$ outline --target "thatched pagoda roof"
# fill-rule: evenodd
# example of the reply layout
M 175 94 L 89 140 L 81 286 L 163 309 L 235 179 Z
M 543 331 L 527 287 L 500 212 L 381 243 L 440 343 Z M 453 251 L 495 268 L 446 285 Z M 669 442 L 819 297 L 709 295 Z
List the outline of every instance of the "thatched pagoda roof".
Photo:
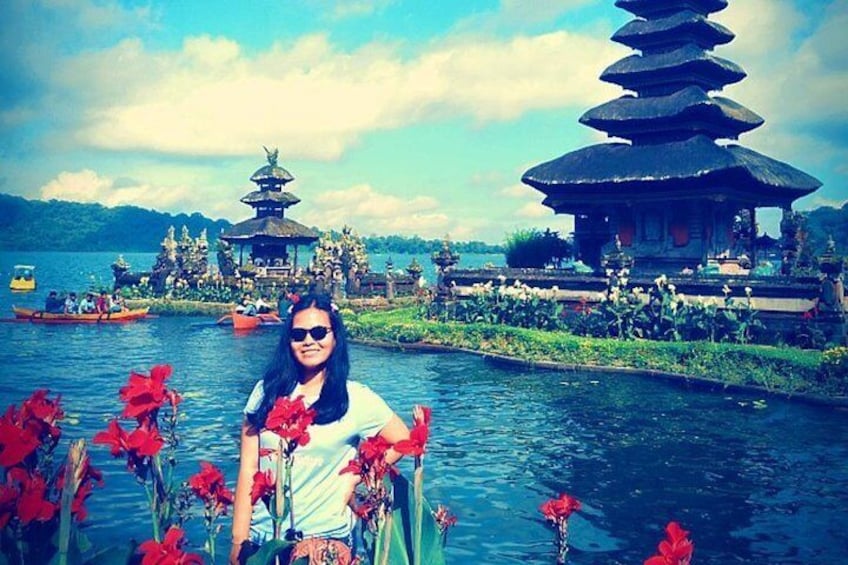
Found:
M 639 91 L 644 88 L 685 83 L 698 85 L 707 91 L 720 89 L 726 85 L 741 81 L 747 75 L 739 66 L 728 60 L 713 56 L 694 44 L 687 44 L 682 47 L 667 52 L 644 55 L 631 55 L 609 66 L 601 75 L 601 80 L 619 85 L 629 90 Z
M 688 10 L 684 10 L 665 17 L 653 20 L 636 19 L 623 26 L 610 39 L 635 49 L 649 49 L 654 46 L 674 44 L 693 43 L 704 49 L 712 49 L 717 45 L 729 43 L 735 36 L 729 29 L 715 22 L 708 20 L 704 15 Z
M 615 0 L 615 6 L 624 9 L 637 16 L 647 18 L 687 9 L 703 14 L 707 14 L 720 11 L 726 8 L 728 4 L 726 0 Z
M 283 185 L 294 180 L 294 178 L 287 170 L 280 166 L 275 164 L 268 164 L 256 170 L 250 178 L 251 181 L 258 184 L 268 184 Z
M 706 198 L 730 198 L 760 206 L 783 206 L 817 189 L 822 184 L 817 179 L 787 164 L 770 158 L 738 145 L 720 146 L 707 136 L 699 135 L 686 140 L 655 145 L 633 145 L 622 143 L 608 143 L 586 147 L 529 169 L 522 177 L 522 181 L 548 195 L 542 203 L 559 212 L 571 213 L 596 202 L 611 203 L 631 203 L 635 200 L 654 201 Z
M 739 134 L 756 128 L 764 123 L 763 118 L 738 103 L 724 97 L 710 97 L 701 87 L 691 86 L 666 96 L 638 97 L 627 95 L 590 109 L 579 120 L 583 124 L 618 137 L 633 139 L 677 132 L 687 137 L 695 133 L 702 133 L 714 138 L 736 138 Z
M 221 234 L 220 238 L 233 243 L 248 244 L 261 243 L 298 244 L 308 244 L 319 239 L 319 235 L 316 231 L 293 220 L 276 216 L 265 216 L 267 217 L 254 218 L 237 223 Z
M 264 203 L 277 204 L 284 208 L 300 203 L 300 199 L 291 193 L 273 190 L 262 190 L 260 191 L 254 191 L 241 198 L 240 201 L 249 205 L 259 205 Z

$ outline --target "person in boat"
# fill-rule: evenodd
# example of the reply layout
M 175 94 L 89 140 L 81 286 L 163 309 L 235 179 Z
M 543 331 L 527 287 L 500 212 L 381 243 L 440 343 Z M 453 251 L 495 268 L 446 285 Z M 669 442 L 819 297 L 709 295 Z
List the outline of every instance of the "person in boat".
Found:
M 45 300 L 45 304 L 44 311 L 48 313 L 64 313 L 64 300 L 59 297 L 57 291 L 51 290 Z
M 70 292 L 64 303 L 63 313 L 68 314 L 74 314 L 79 313 L 79 310 L 77 301 L 77 297 L 75 292 Z
M 263 543 L 273 539 L 273 520 L 262 500 L 251 506 L 251 492 L 257 472 L 276 471 L 275 455 L 261 456 L 260 451 L 278 448 L 280 437 L 263 426 L 277 398 L 287 397 L 293 400 L 302 397 L 306 405 L 318 413 L 308 430 L 311 436 L 308 444 L 297 447 L 291 473 L 295 523 L 293 528 L 305 537 L 333 540 L 343 552 L 352 547 L 352 531 L 356 518 L 349 505 L 358 477 L 339 473 L 356 455 L 359 441 L 377 434 L 391 444 L 409 438 L 409 429 L 383 399 L 364 384 L 348 380 L 349 362 L 347 334 L 337 307 L 326 294 L 307 294 L 295 305 L 283 328 L 273 359 L 263 377 L 254 387 L 246 403 L 241 434 L 240 463 L 233 508 L 231 564 L 241 563 Z M 391 464 L 400 458 L 400 454 L 389 448 L 387 459 Z M 280 562 L 289 562 L 286 555 Z
M 265 294 L 259 297 L 254 304 L 254 305 L 258 314 L 265 314 L 271 312 L 273 309 L 272 305 L 266 301 L 269 295 Z
M 96 312 L 101 313 L 108 313 L 110 310 L 110 300 L 108 294 L 105 290 L 101 290 L 95 302 L 95 308 Z
M 116 287 L 111 296 L 109 307 L 109 312 L 120 312 L 128 309 L 127 308 L 124 299 L 121 293 L 121 287 Z
M 241 303 L 235 307 L 235 312 L 247 316 L 253 316 L 257 315 L 257 308 L 255 304 L 252 300 L 250 293 L 245 293 L 242 298 Z
M 78 312 L 82 314 L 92 313 L 96 313 L 96 302 L 93 293 L 88 293 L 80 300 L 78 308 Z

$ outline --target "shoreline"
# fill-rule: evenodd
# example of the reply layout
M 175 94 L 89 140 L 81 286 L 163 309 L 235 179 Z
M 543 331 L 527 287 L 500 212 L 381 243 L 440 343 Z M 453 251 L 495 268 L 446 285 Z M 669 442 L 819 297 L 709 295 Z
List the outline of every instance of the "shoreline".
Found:
M 357 344 L 386 349 L 424 353 L 462 353 L 480 356 L 485 360 L 496 364 L 565 372 L 623 373 L 632 376 L 667 380 L 676 383 L 682 383 L 710 391 L 721 390 L 735 392 L 761 393 L 768 396 L 776 396 L 792 401 L 800 401 L 808 404 L 836 408 L 848 408 L 848 396 L 831 397 L 809 393 L 772 390 L 757 385 L 729 383 L 714 379 L 683 373 L 641 368 L 574 364 L 540 360 L 531 360 L 499 354 L 464 348 L 424 342 L 414 343 L 403 343 L 354 338 L 349 340 Z

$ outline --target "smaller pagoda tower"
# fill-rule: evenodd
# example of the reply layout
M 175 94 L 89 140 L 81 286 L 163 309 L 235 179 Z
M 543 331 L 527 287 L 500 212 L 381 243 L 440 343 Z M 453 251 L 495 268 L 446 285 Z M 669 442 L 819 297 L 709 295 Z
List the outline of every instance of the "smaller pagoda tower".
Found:
M 286 184 L 294 180 L 293 176 L 285 169 L 278 165 L 278 150 L 265 148 L 268 164 L 257 170 L 249 179 L 257 185 L 259 189 L 244 196 L 240 201 L 255 209 L 255 217 L 238 223 L 222 233 L 219 238 L 233 244 L 238 244 L 240 248 L 239 261 L 240 267 L 245 265 L 243 251 L 246 246 L 250 246 L 249 260 L 257 267 L 267 268 L 268 274 L 283 273 L 297 268 L 297 247 L 310 244 L 319 239 L 319 234 L 313 229 L 285 217 L 285 209 L 298 203 L 300 199 L 293 194 L 283 190 Z M 294 253 L 288 253 L 291 247 Z

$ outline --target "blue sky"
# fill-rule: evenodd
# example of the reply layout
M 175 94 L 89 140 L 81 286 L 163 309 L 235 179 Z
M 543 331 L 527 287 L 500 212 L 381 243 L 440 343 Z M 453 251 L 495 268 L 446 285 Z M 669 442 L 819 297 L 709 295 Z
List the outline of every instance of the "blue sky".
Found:
M 363 234 L 401 234 L 501 242 L 506 234 L 520 228 L 548 227 L 568 234 L 574 223 L 539 205 L 543 195 L 519 182 L 522 173 L 531 166 L 606 138 L 576 121 L 588 108 L 624 94 L 620 88 L 597 80 L 604 68 L 632 52 L 607 38 L 633 16 L 615 7 L 613 0 L 291 0 L 217 1 L 5 0 L 0 37 L 0 191 L 35 199 L 60 199 L 116 205 L 132 204 L 169 212 L 193 212 L 237 222 L 253 215 L 238 199 L 253 188 L 248 176 L 264 163 L 263 145 L 280 148 L 280 161 L 297 179 L 288 187 L 303 201 L 287 213 L 297 221 L 324 229 L 351 225 Z M 711 17 L 736 32 L 736 39 L 715 53 L 744 67 L 749 77 L 721 92 L 766 118 L 766 125 L 741 137 L 741 144 L 788 163 L 822 180 L 823 188 L 796 203 L 796 209 L 842 204 L 848 197 L 848 45 L 848 0 L 730 0 L 728 9 Z M 764 213 L 763 226 L 774 235 L 776 214 Z

